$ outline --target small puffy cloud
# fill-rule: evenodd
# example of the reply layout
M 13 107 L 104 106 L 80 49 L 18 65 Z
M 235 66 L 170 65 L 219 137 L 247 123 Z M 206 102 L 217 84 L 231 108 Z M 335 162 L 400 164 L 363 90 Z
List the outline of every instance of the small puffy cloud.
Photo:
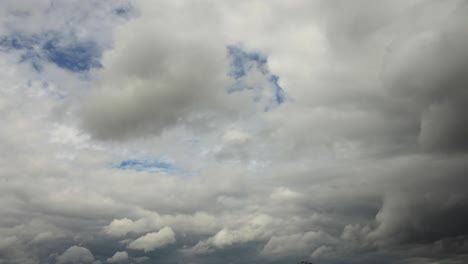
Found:
M 254 217 L 247 223 L 239 228 L 234 230 L 228 229 L 224 229 L 218 232 L 213 238 L 212 242 L 215 247 L 221 248 L 232 245 L 236 243 L 258 240 L 267 237 L 270 231 L 269 227 L 274 223 L 274 219 L 268 215 L 262 214 Z
M 301 194 L 290 189 L 285 187 L 278 187 L 271 193 L 270 198 L 274 199 L 275 200 L 288 200 L 295 199 L 301 197 Z
M 118 237 L 125 236 L 127 233 L 132 232 L 138 231 L 139 229 L 138 225 L 132 220 L 127 218 L 122 218 L 124 219 L 114 219 L 109 225 L 104 228 L 105 231 L 108 235 Z
M 166 214 L 161 215 L 156 212 L 150 211 L 152 212 L 145 212 L 143 217 L 136 220 L 132 220 L 127 218 L 115 219 L 108 225 L 104 227 L 104 231 L 107 235 L 115 237 L 123 237 L 130 233 L 140 234 L 158 230 L 165 226 L 171 226 L 171 228 L 177 232 L 180 232 L 192 234 L 210 234 L 219 229 L 220 225 L 214 216 L 203 212 L 198 212 L 194 214 L 178 214 L 174 215 Z
M 128 248 L 133 249 L 138 249 L 143 250 L 146 252 L 151 251 L 158 248 L 161 248 L 167 245 L 172 244 L 176 242 L 175 235 L 173 231 L 170 227 L 165 227 L 157 232 L 149 233 L 131 242 L 128 246 Z
M 61 255 L 57 257 L 57 263 L 60 264 L 78 264 L 93 263 L 94 261 L 94 257 L 90 250 L 84 247 L 77 246 L 73 246 L 68 249 Z
M 235 228 L 224 228 L 208 239 L 200 241 L 193 247 L 183 250 L 184 253 L 189 254 L 203 254 L 211 252 L 217 248 L 223 248 L 231 246 L 235 244 L 253 241 L 265 240 L 271 236 L 274 229 L 273 227 L 276 223 L 275 219 L 268 215 L 264 214 L 260 214 L 252 216 L 243 224 Z
M 243 144 L 248 143 L 251 139 L 250 135 L 246 132 L 242 130 L 235 129 L 226 130 L 222 137 L 223 142 L 226 144 L 234 144 L 232 145 Z
M 112 257 L 107 259 L 107 262 L 110 263 L 120 263 L 125 262 L 129 259 L 128 254 L 126 251 L 118 251 L 120 252 L 116 252 Z
M 41 232 L 35 236 L 31 242 L 36 243 L 46 240 L 52 239 L 54 238 L 54 234 L 51 232 L 47 231 L 45 232 Z

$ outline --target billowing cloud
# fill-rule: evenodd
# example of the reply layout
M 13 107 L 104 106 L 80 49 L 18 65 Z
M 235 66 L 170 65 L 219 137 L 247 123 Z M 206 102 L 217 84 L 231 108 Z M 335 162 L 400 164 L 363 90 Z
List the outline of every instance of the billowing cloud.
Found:
M 86 248 L 78 246 L 72 246 L 64 252 L 64 253 L 57 257 L 57 263 L 61 264 L 65 264 L 70 263 L 70 264 L 87 263 L 93 263 L 94 261 L 94 257 L 90 250 Z
M 145 212 L 143 217 L 137 220 L 132 220 L 127 218 L 119 219 L 115 219 L 108 225 L 104 227 L 104 231 L 110 236 L 119 237 L 123 237 L 130 233 L 140 234 L 158 230 L 166 226 L 170 226 L 177 231 L 195 234 L 209 234 L 221 226 L 217 222 L 215 217 L 206 213 L 198 212 L 193 215 L 161 215 L 155 212 Z
M 128 261 L 129 257 L 128 258 L 128 253 L 125 251 L 120 251 L 118 252 L 117 252 L 111 257 L 107 259 L 107 262 L 110 263 L 123 263 L 127 261 Z
M 133 241 L 129 243 L 128 248 L 132 249 L 136 249 L 143 250 L 146 252 L 154 250 L 176 242 L 175 235 L 173 231 L 170 227 L 165 227 L 160 230 L 156 232 L 149 233 L 145 235 L 140 237 Z
M 0 263 L 216 263 L 296 263 L 301 260 L 317 263 L 409 264 L 466 263 L 468 251 L 468 204 L 466 172 L 468 161 L 467 119 L 464 109 L 468 102 L 466 71 L 468 59 L 468 6 L 464 0 L 328 1 L 191 1 L 109 0 L 33 1 L 23 0 L 0 2 L 0 150 L 0 259 Z
M 242 243 L 253 241 L 264 240 L 270 236 L 274 230 L 271 226 L 275 224 L 275 219 L 267 215 L 263 214 L 249 217 L 246 222 L 235 228 L 225 228 L 219 231 L 213 236 L 203 241 L 201 241 L 191 248 L 183 250 L 183 252 L 190 255 L 193 254 L 202 254 L 214 251 L 214 248 L 223 248 Z
M 127 138 L 133 135 L 158 134 L 182 121 L 183 122 L 204 120 L 206 115 L 223 114 L 238 110 L 236 95 L 229 96 L 225 91 L 229 83 L 227 73 L 229 67 L 226 47 L 221 35 L 221 29 L 217 22 L 220 18 L 216 8 L 210 3 L 181 5 L 165 3 L 156 3 L 149 1 L 139 1 L 144 15 L 129 22 L 115 33 L 115 46 L 103 55 L 103 70 L 99 72 L 96 90 L 84 107 L 84 125 L 94 135 L 100 138 Z M 205 26 L 201 27 L 196 24 L 202 22 Z M 151 12 L 158 12 L 157 17 Z M 203 15 L 206 11 L 210 15 Z

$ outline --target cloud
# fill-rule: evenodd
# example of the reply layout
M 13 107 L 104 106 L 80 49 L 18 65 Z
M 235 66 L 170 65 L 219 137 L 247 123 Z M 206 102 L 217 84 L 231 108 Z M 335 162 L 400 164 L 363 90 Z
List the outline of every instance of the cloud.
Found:
M 316 249 L 315 249 L 311 255 L 313 257 L 332 257 L 333 255 L 333 249 L 331 247 L 325 246 L 321 246 Z
M 293 199 L 297 198 L 301 196 L 301 194 L 291 190 L 288 188 L 284 187 L 280 187 L 276 189 L 271 193 L 270 198 L 276 200 L 286 200 Z
M 144 250 L 145 252 L 152 251 L 156 249 L 161 248 L 176 242 L 175 235 L 170 227 L 165 227 L 157 232 L 149 233 L 145 235 L 140 237 L 133 241 L 128 245 L 128 248 L 135 249 Z
M 57 263 L 61 264 L 70 263 L 93 263 L 94 261 L 94 257 L 90 250 L 86 248 L 78 246 L 72 246 L 64 252 L 64 253 L 57 257 Z
M 224 91 L 229 82 L 227 75 L 228 65 L 226 48 L 221 36 L 221 32 L 216 23 L 217 17 L 216 8 L 208 4 L 196 5 L 177 5 L 147 1 L 139 1 L 144 15 L 131 21 L 116 32 L 114 47 L 105 53 L 102 60 L 103 68 L 100 72 L 93 92 L 83 109 L 83 124 L 95 137 L 115 139 L 128 138 L 134 135 L 158 134 L 181 121 L 186 122 L 194 118 L 203 120 L 203 116 L 215 114 L 232 114 L 238 109 L 238 96 L 230 96 Z M 155 17 L 150 11 L 161 12 L 156 10 L 167 10 Z M 162 24 L 167 24 L 180 32 L 176 33 Z M 195 21 L 203 23 L 204 27 L 196 26 Z M 202 15 L 206 12 L 211 15 Z
M 463 173 L 466 169 L 465 162 L 458 159 L 431 159 L 418 161 L 420 165 L 404 169 L 401 175 L 418 175 L 409 180 L 400 179 L 401 189 L 393 188 L 384 198 L 382 207 L 376 216 L 378 227 L 370 233 L 369 237 L 375 239 L 383 239 L 383 243 L 405 242 L 410 243 L 429 243 L 448 238 L 467 235 L 467 230 L 460 224 L 455 224 L 459 221 L 464 221 L 467 217 L 467 197 L 459 186 L 464 184 Z
M 4 249 L 9 247 L 13 245 L 14 245 L 14 244 L 17 240 L 17 238 L 13 236 L 9 236 L 11 237 L 3 237 L 0 241 L 0 249 Z
M 204 254 L 212 252 L 217 248 L 221 249 L 242 243 L 265 240 L 271 236 L 274 232 L 276 224 L 278 226 L 278 221 L 270 216 L 265 214 L 256 215 L 250 216 L 239 225 L 228 228 L 224 228 L 208 239 L 200 241 L 197 244 L 190 248 L 182 250 L 182 252 L 189 255 Z
M 395 42 L 386 57 L 386 68 L 384 74 L 391 90 L 399 96 L 407 96 L 408 102 L 416 111 L 421 111 L 421 122 L 419 138 L 419 142 L 423 148 L 429 151 L 450 152 L 465 151 L 466 143 L 462 135 L 467 128 L 463 126 L 465 122 L 460 108 L 466 101 L 467 95 L 465 89 L 466 81 L 463 72 L 468 60 L 463 51 L 468 39 L 468 32 L 464 27 L 466 20 L 462 13 L 467 10 L 465 5 L 458 5 L 458 10 L 449 10 L 455 6 L 449 6 L 443 8 L 450 11 L 453 18 L 445 23 L 441 23 L 429 29 L 416 32 L 411 36 L 404 37 Z M 429 23 L 429 17 L 421 18 L 425 23 Z M 427 8 L 431 8 L 430 4 Z
M 107 262 L 110 263 L 120 263 L 128 261 L 129 257 L 128 258 L 128 253 L 125 251 L 118 251 L 120 252 L 116 252 L 112 257 L 107 259 Z
M 150 260 L 150 258 L 145 256 L 141 257 L 138 257 L 134 258 L 134 259 L 136 263 L 140 263 Z
M 15 1 L 11 0 L 6 0 L 3 4 L 6 9 L 6 10 L 15 12 L 23 12 L 27 13 L 32 12 L 41 12 L 48 8 L 49 7 L 51 1 L 47 0 L 42 0 L 36 1 L 32 3 L 30 1 L 24 0 Z
M 332 1 L 203 1 L 196 4 L 187 1 L 111 0 L 73 1 L 0 1 L 0 141 L 0 211 L 0 263 L 66 263 L 114 261 L 168 263 L 176 261 L 191 263 L 296 263 L 298 258 L 320 263 L 465 263 L 468 247 L 466 177 L 467 165 L 466 114 L 467 4 L 462 0 Z
M 106 229 L 106 233 L 113 236 L 120 236 L 125 235 L 128 233 L 132 231 L 138 231 L 138 228 L 134 227 L 134 222 L 127 218 L 123 218 L 125 219 L 115 219 L 104 229 Z
M 161 215 L 155 212 L 144 212 L 144 216 L 137 220 L 133 220 L 126 218 L 112 220 L 108 225 L 104 227 L 104 231 L 110 236 L 117 237 L 123 237 L 130 233 L 140 234 L 161 229 L 162 228 L 167 225 L 172 227 L 175 231 L 180 232 L 194 234 L 209 234 L 220 227 L 214 216 L 203 212 L 198 212 L 192 215 L 179 214 L 175 215 Z
M 276 256 L 289 255 L 293 256 L 295 255 L 312 254 L 325 245 L 329 245 L 335 243 L 335 239 L 327 234 L 321 231 L 317 232 L 311 232 L 282 236 L 276 236 L 272 237 L 264 247 L 261 254 L 268 256 Z

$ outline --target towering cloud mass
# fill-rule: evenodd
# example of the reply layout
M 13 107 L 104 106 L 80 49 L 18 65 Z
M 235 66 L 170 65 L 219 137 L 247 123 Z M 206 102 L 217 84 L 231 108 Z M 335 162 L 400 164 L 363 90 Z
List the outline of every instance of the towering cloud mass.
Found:
M 312 1 L 153 1 L 149 0 L 33 1 L 1 1 L 0 7 L 0 150 L 0 263 L 271 263 L 296 263 L 302 260 L 317 263 L 463 264 L 468 262 L 468 177 L 468 119 L 465 108 L 468 104 L 468 7 L 466 0 Z
M 98 74 L 95 90 L 84 109 L 83 123 L 98 138 L 118 139 L 150 134 L 158 134 L 180 122 L 203 119 L 202 115 L 238 111 L 244 106 L 232 105 L 235 100 L 226 93 L 225 89 L 228 85 L 227 72 L 229 68 L 225 45 L 223 41 L 218 21 L 221 15 L 216 11 L 216 7 L 209 3 L 192 3 L 176 4 L 142 1 L 141 6 L 143 14 L 116 31 L 114 35 L 115 46 L 103 55 L 103 68 Z

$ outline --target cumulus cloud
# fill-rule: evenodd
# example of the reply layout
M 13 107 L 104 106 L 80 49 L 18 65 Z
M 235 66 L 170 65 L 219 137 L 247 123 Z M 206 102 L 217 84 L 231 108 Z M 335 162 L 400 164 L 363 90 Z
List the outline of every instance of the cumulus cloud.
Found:
M 137 220 L 132 220 L 127 218 L 119 219 L 115 219 L 108 225 L 104 227 L 104 231 L 110 236 L 119 237 L 123 237 L 130 233 L 141 234 L 147 232 L 158 230 L 167 225 L 172 227 L 175 231 L 194 234 L 209 234 L 219 227 L 214 216 L 202 212 L 198 212 L 192 215 L 186 215 L 182 214 L 176 215 L 161 215 L 155 212 L 145 212 L 143 217 Z
M 328 1 L 185 1 L 115 0 L 67 1 L 9 1 L 0 2 L 0 150 L 0 229 L 0 263 L 92 263 L 105 262 L 170 263 L 176 261 L 199 263 L 241 262 L 246 263 L 295 263 L 300 258 L 319 263 L 466 263 L 468 251 L 468 198 L 465 191 L 468 150 L 465 106 L 468 102 L 466 71 L 468 58 L 468 6 L 464 0 Z
M 466 236 L 467 232 L 458 221 L 466 221 L 466 197 L 459 186 L 465 184 L 462 174 L 466 169 L 466 162 L 456 159 L 443 159 L 432 159 L 419 161 L 420 166 L 404 169 L 404 174 L 410 173 L 417 175 L 421 175 L 423 168 L 425 183 L 421 176 L 408 180 L 399 180 L 399 184 L 404 184 L 405 187 L 399 190 L 395 188 L 387 194 L 384 198 L 382 207 L 376 216 L 378 227 L 368 235 L 372 238 L 379 238 L 391 243 L 395 242 L 432 242 L 451 237 Z
M 64 253 L 57 257 L 57 263 L 62 264 L 71 263 L 69 264 L 88 263 L 93 263 L 94 261 L 94 257 L 90 250 L 84 247 L 77 246 L 73 246 L 69 248 L 64 252 Z
M 127 138 L 133 135 L 158 134 L 181 121 L 187 122 L 194 119 L 199 122 L 207 116 L 237 111 L 236 95 L 229 96 L 225 91 L 229 83 L 227 76 L 228 64 L 226 48 L 217 22 L 219 15 L 215 6 L 208 3 L 180 5 L 160 2 L 139 1 L 143 15 L 120 28 L 115 35 L 115 46 L 103 55 L 103 69 L 99 74 L 96 90 L 85 105 L 83 115 L 83 125 L 94 135 L 100 138 L 109 138 L 114 139 Z M 197 26 L 197 23 L 203 23 L 203 27 Z M 154 16 L 153 12 L 157 12 L 159 16 Z
M 128 253 L 125 251 L 121 251 L 117 252 L 111 257 L 107 259 L 107 262 L 110 263 L 122 263 L 128 261 L 129 257 L 128 258 Z
M 429 29 L 421 29 L 410 36 L 402 37 L 392 45 L 390 50 L 386 57 L 386 67 L 383 73 L 390 88 L 399 96 L 407 96 L 408 102 L 417 111 L 422 111 L 419 141 L 423 148 L 430 151 L 440 151 L 444 152 L 465 151 L 466 145 L 465 139 L 462 135 L 466 129 L 462 124 L 466 123 L 460 113 L 460 107 L 466 100 L 466 81 L 463 73 L 467 60 L 463 50 L 468 40 L 468 32 L 465 28 L 466 20 L 462 14 L 466 10 L 466 6 L 460 4 L 443 7 L 444 12 L 451 12 L 452 19 L 433 26 Z M 426 23 L 426 27 L 430 26 L 430 17 L 421 17 L 421 22 Z M 423 8 L 430 9 L 431 6 Z
M 132 249 L 136 249 L 143 250 L 146 252 L 154 250 L 172 244 L 176 242 L 175 235 L 173 231 L 170 227 L 165 227 L 157 232 L 152 232 L 140 237 L 133 241 L 129 243 L 128 248 Z

